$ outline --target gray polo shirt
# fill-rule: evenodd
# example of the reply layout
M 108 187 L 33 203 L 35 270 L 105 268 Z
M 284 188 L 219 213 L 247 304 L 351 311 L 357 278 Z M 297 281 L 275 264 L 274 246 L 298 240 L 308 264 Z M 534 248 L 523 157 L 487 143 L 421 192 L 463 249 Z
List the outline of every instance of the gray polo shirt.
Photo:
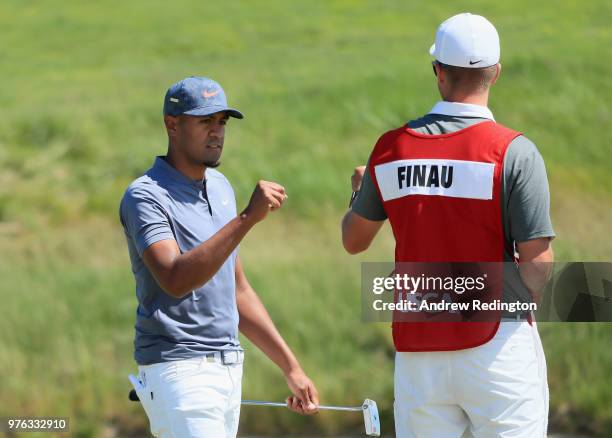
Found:
M 175 239 L 182 253 L 191 250 L 207 240 L 236 216 L 235 194 L 227 179 L 219 172 L 213 169 L 206 169 L 206 179 L 201 181 L 191 180 L 168 164 L 163 157 L 157 157 L 152 167 L 141 177 L 132 182 L 126 191 L 120 205 L 120 218 L 127 240 L 132 269 L 136 282 L 136 294 L 138 301 L 135 330 L 135 361 L 141 365 L 189 358 L 211 351 L 241 349 L 238 337 L 238 317 L 235 288 L 235 265 L 238 249 L 233 252 L 209 281 L 182 298 L 175 298 L 164 292 L 144 263 L 142 257 L 145 250 L 154 243 L 166 239 Z
M 502 218 L 506 243 L 505 248 L 514 248 L 516 243 L 542 237 L 554 237 L 549 210 L 550 199 L 548 181 L 543 159 L 533 142 L 521 135 L 515 138 L 508 147 L 503 164 L 502 179 Z M 422 117 L 408 122 L 408 127 L 420 133 L 434 135 L 451 133 L 475 124 L 494 119 L 490 110 L 482 106 L 443 101 L 437 103 L 429 113 Z M 385 220 L 387 216 L 370 174 L 366 171 L 360 191 L 352 206 L 352 211 L 367 219 L 377 221 Z M 523 288 L 517 271 L 509 272 L 506 268 L 504 300 L 530 302 L 529 293 Z M 504 250 L 504 259 L 509 262 L 513 260 L 513 255 Z

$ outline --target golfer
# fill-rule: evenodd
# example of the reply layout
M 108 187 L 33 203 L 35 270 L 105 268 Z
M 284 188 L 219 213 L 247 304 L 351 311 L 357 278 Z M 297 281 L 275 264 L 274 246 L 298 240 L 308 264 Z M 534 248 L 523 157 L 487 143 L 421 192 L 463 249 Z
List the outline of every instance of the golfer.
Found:
M 396 242 L 395 262 L 519 262 L 520 269 L 513 268 L 522 288 L 503 290 L 504 300 L 528 302 L 545 282 L 548 268 L 536 269 L 528 262 L 551 262 L 553 258 L 550 242 L 554 235 L 549 215 L 549 191 L 544 163 L 535 145 L 522 134 L 498 124 L 488 106 L 490 88 L 499 79 L 501 70 L 499 36 L 493 25 L 481 16 L 465 13 L 451 17 L 439 26 L 430 54 L 434 56 L 433 69 L 442 101 L 435 104 L 429 113 L 381 136 L 374 148 L 366 168 L 358 167 L 352 177 L 353 189 L 360 192 L 341 223 L 344 248 L 352 254 L 366 250 L 387 218 L 390 223 Z M 530 313 L 504 311 L 495 322 L 403 322 L 394 317 L 393 336 L 396 349 L 395 372 L 395 424 L 398 437 L 460 437 L 466 432 L 476 437 L 543 437 L 547 431 L 548 395 L 545 360 L 536 326 Z
M 220 164 L 226 126 L 230 117 L 243 119 L 241 112 L 227 106 L 225 92 L 217 82 L 203 77 L 189 77 L 171 86 L 165 96 L 163 114 L 169 142 L 166 156 L 158 156 L 149 170 L 128 186 L 120 206 L 120 217 L 126 236 L 138 301 L 135 330 L 135 359 L 138 364 L 140 382 L 136 390 L 149 419 L 152 434 L 157 437 L 236 437 L 241 401 L 243 354 L 238 335 L 239 330 L 268 356 L 282 371 L 293 395 L 287 398 L 288 407 L 302 415 L 317 412 L 318 399 L 317 390 L 275 327 L 260 299 L 247 280 L 238 252 L 238 245 L 253 226 L 266 218 L 269 212 L 279 208 L 288 197 L 283 187 L 275 182 L 258 181 L 246 208 L 237 214 L 234 192 L 228 180 L 216 169 Z

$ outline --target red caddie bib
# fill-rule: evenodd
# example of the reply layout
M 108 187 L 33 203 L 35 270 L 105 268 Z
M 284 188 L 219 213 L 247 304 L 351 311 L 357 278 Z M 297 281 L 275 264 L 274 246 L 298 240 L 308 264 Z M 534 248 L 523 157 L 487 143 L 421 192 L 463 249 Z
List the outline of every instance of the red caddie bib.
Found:
M 396 242 L 395 262 L 504 262 L 504 234 L 501 212 L 502 171 L 504 158 L 508 145 L 519 133 L 492 121 L 486 121 L 449 134 L 435 135 L 421 134 L 405 127 L 387 132 L 377 142 L 369 161 L 369 170 L 390 222 Z M 485 343 L 493 337 L 499 325 L 499 320 L 479 322 L 401 322 L 393 319 L 393 339 L 397 351 L 444 351 L 471 348 Z

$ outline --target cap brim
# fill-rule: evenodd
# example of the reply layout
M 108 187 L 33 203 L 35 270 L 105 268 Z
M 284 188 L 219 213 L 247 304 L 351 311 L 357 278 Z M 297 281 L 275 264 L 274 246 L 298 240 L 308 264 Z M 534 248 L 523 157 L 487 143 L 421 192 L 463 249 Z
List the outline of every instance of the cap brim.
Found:
M 433 56 L 435 52 L 436 47 L 434 42 L 434 45 L 433 43 L 429 50 L 429 54 Z
M 181 114 L 187 115 L 198 116 L 206 116 L 214 114 L 221 112 L 226 112 L 230 116 L 239 119 L 243 119 L 244 115 L 239 111 L 235 109 L 219 106 L 208 106 L 204 107 L 196 108 Z

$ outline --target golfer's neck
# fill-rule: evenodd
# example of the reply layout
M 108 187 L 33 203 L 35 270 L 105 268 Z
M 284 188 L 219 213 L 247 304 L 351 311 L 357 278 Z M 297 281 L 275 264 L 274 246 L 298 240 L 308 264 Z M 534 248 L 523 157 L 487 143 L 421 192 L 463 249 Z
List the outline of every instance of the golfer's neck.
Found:
M 173 148 L 169 148 L 167 152 L 166 159 L 167 162 L 178 171 L 187 177 L 195 181 L 200 181 L 204 178 L 205 174 L 206 167 L 202 165 L 195 165 L 191 163 L 182 156 L 174 151 Z

